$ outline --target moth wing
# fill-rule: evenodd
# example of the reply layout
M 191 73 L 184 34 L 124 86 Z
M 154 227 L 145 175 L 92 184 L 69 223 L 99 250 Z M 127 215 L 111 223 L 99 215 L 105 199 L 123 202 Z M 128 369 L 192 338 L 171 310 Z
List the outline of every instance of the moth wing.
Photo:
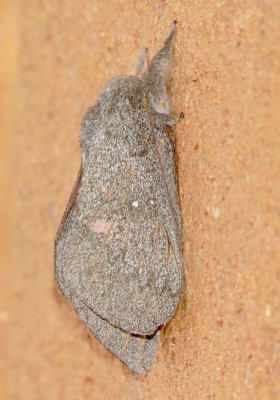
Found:
M 125 364 L 126 364 L 129 369 L 138 374 L 143 374 L 149 371 L 156 356 L 159 338 L 159 332 L 158 332 L 151 336 L 136 336 L 123 331 L 115 327 L 108 322 L 97 315 L 88 307 L 83 303 L 77 299 L 75 299 L 73 305 L 77 313 L 80 317 L 86 323 L 90 330 L 104 347 L 112 353 Z
M 180 207 L 179 202 L 179 197 L 177 181 L 177 176 L 175 164 L 174 153 L 174 145 L 170 138 L 164 130 L 161 131 L 158 131 L 158 136 L 156 139 L 156 144 L 160 167 L 162 171 L 162 175 L 165 182 L 166 189 L 169 200 L 170 210 L 172 213 L 175 224 L 175 228 L 177 232 L 177 241 L 180 246 L 182 252 L 182 219 Z
M 122 330 L 141 335 L 152 335 L 159 326 L 168 322 L 175 313 L 180 298 L 182 286 L 182 267 L 180 239 L 171 205 L 165 178 L 161 170 L 158 153 L 155 146 L 151 146 L 145 155 L 131 155 L 120 148 L 116 153 L 105 144 L 104 148 L 95 147 L 94 155 L 90 155 L 85 163 L 74 204 L 65 219 L 56 241 L 56 275 L 59 286 L 69 300 L 74 296 L 83 302 L 100 317 Z

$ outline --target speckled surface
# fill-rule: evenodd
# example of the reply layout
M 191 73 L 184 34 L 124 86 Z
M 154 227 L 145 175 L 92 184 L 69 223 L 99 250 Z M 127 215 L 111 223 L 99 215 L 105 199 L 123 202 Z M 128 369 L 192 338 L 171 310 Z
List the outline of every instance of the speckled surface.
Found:
M 279 250 L 280 92 L 279 29 L 280 11 L 279 2 L 209 1 L 73 1 L 28 0 L 15 3 L 3 1 L 0 8 L 2 27 L 8 38 L 1 50 L 5 55 L 1 68 L 1 125 L 3 158 L 7 159 L 7 167 L 1 167 L 1 196 L 4 200 L 1 212 L 3 245 L 1 276 L 1 332 L 10 332 L 1 343 L 1 379 L 5 379 L 4 399 L 52 400 L 119 399 L 200 399 L 246 399 L 276 400 L 280 397 L 279 368 L 279 305 L 280 261 Z M 185 295 L 177 315 L 164 331 L 156 361 L 150 373 L 142 378 L 132 374 L 94 339 L 57 290 L 53 275 L 53 239 L 76 176 L 80 161 L 78 131 L 82 116 L 95 99 L 106 80 L 117 75 L 132 73 L 137 63 L 139 47 L 149 46 L 152 55 L 167 35 L 173 18 L 179 21 L 171 87 L 172 102 L 177 113 L 183 111 L 187 118 L 176 128 L 177 160 L 184 225 L 184 260 L 187 281 Z

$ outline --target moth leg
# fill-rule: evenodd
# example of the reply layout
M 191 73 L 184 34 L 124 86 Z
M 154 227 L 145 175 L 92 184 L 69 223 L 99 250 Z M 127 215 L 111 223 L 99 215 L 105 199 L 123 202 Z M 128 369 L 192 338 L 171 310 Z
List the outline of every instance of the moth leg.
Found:
M 183 119 L 184 119 L 184 113 L 181 113 L 177 116 L 173 116 L 169 114 L 161 113 L 153 113 L 151 119 L 153 125 L 153 122 L 155 126 L 159 128 L 162 128 L 168 126 L 168 127 L 172 127 L 174 126 Z
M 145 70 L 149 69 L 148 68 L 149 63 L 148 58 L 148 48 L 142 48 L 140 52 L 139 61 L 138 65 L 135 72 L 135 76 L 139 78 L 141 77 Z
M 144 84 L 149 101 L 151 111 L 155 111 L 161 113 L 170 114 L 170 102 L 166 86 L 167 74 L 169 63 L 171 56 L 174 41 L 176 32 L 176 21 L 174 20 L 171 32 L 167 38 L 162 48 L 156 54 L 152 60 L 150 64 L 147 72 L 144 77 Z

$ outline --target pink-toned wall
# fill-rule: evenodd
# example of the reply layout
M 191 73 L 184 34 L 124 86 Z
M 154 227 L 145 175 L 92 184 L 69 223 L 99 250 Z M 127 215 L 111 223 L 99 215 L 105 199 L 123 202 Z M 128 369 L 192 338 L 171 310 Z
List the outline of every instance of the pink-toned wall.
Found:
M 280 9 L 278 1 L 237 1 L 81 0 L 30 0 L 14 2 L 2 0 L 0 8 L 1 58 L 1 158 L 6 160 L 5 166 L 1 166 L 1 277 L 0 325 L 4 334 L 1 340 L 1 399 L 32 400 L 138 399 L 231 400 L 275 400 L 280 398 L 279 355 L 280 226 L 280 90 Z M 177 159 L 184 226 L 184 257 L 186 276 L 185 294 L 177 314 L 164 331 L 156 362 L 148 376 L 136 377 L 101 346 L 58 292 L 53 278 L 53 239 L 78 171 L 80 160 L 78 137 L 80 120 L 87 109 L 95 100 L 104 83 L 113 76 L 132 73 L 141 47 L 149 46 L 151 55 L 160 47 L 174 18 L 179 22 L 174 56 L 171 92 L 175 112 L 185 112 L 186 119 L 176 128 Z

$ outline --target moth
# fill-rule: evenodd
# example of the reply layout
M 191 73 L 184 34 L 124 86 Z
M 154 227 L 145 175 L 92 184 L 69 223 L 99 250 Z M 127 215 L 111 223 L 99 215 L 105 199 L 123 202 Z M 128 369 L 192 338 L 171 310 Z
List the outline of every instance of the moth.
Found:
M 149 371 L 156 355 L 161 329 L 175 314 L 181 296 L 183 284 L 182 251 L 182 229 L 174 154 L 174 145 L 167 132 L 167 128 L 175 125 L 183 116 L 171 116 L 170 101 L 167 89 L 167 73 L 176 31 L 176 22 L 163 46 L 149 63 L 146 49 L 142 50 L 139 64 L 135 76 L 121 76 L 110 80 L 103 89 L 95 105 L 88 110 L 81 123 L 80 142 L 82 160 L 79 173 L 55 240 L 55 277 L 60 290 L 97 339 L 132 371 L 140 375 Z

